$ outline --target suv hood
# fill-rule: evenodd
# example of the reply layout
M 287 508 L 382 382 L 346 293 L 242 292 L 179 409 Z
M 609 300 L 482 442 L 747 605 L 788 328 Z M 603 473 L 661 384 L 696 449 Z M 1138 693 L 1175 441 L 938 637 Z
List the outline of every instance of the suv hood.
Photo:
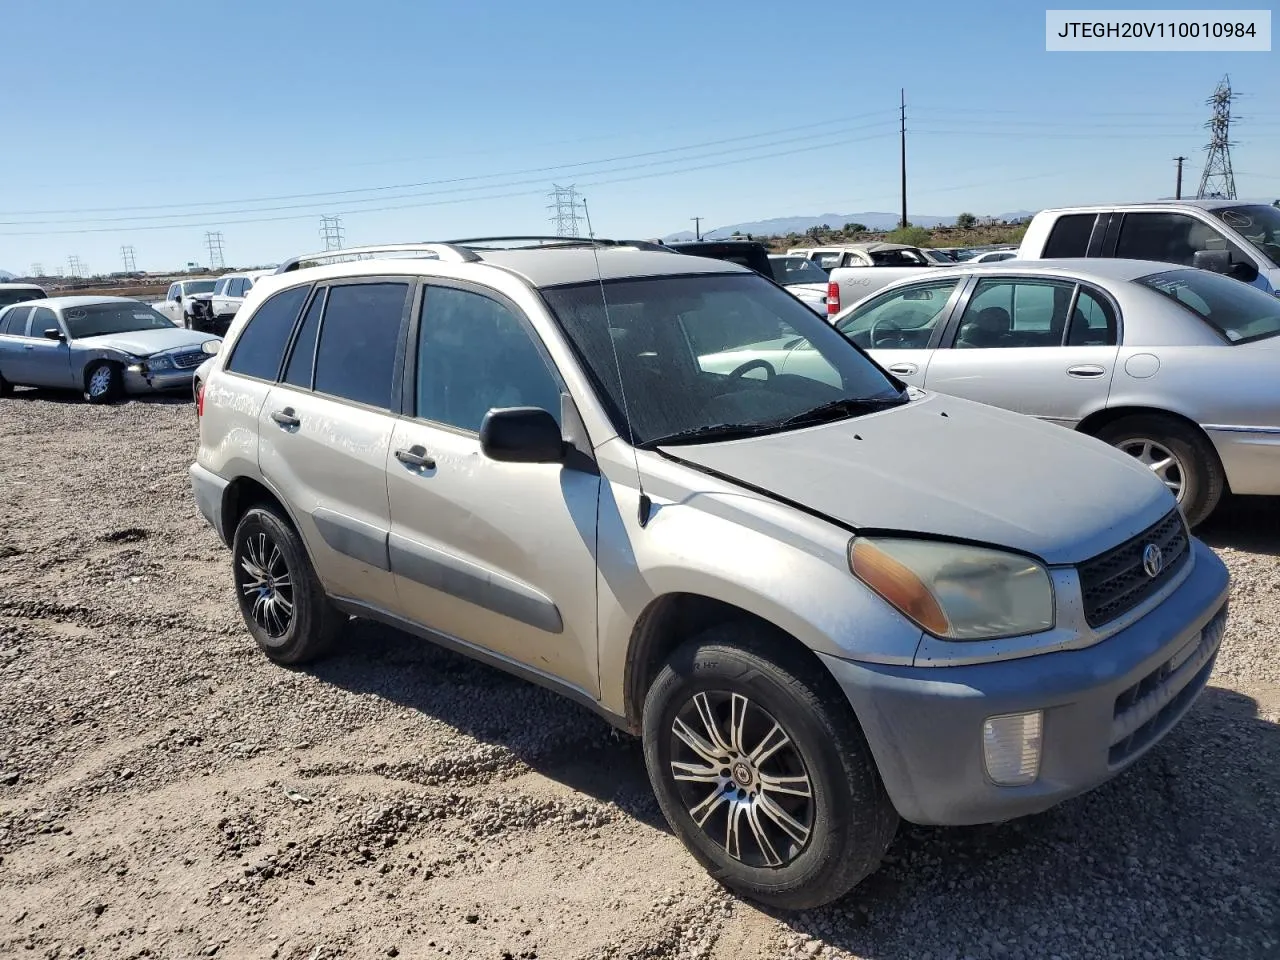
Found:
M 75 345 L 91 348 L 117 349 L 136 356 L 145 356 L 167 350 L 185 347 L 195 348 L 206 341 L 220 338 L 206 333 L 175 327 L 171 329 L 162 329 L 135 331 L 81 338 L 74 341 Z
M 1029 553 L 1050 564 L 1076 563 L 1106 551 L 1159 521 L 1175 504 L 1172 494 L 1149 470 L 1107 444 L 1071 430 L 992 407 L 947 396 L 913 391 L 910 404 L 869 415 L 793 431 L 724 442 L 664 447 L 661 452 L 806 507 L 852 529 L 921 533 L 991 544 Z

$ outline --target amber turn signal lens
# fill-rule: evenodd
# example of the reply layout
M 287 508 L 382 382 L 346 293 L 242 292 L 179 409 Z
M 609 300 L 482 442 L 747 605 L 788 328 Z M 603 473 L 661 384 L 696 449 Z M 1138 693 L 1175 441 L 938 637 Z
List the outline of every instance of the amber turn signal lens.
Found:
M 920 579 L 907 567 L 867 540 L 855 539 L 850 549 L 850 569 L 855 576 L 915 623 L 936 636 L 947 636 L 950 625 L 940 606 Z

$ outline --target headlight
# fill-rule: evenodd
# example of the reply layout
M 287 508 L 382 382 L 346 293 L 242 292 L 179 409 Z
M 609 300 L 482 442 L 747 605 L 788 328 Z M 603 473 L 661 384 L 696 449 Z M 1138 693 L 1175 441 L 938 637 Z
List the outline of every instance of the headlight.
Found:
M 148 370 L 153 372 L 173 369 L 175 365 L 171 357 L 162 355 L 148 357 L 145 362 Z
M 938 637 L 953 640 L 982 640 L 1036 633 L 1055 626 L 1053 588 L 1046 568 L 1032 559 L 999 550 L 940 542 L 887 537 L 854 537 L 849 546 L 849 566 L 854 575 L 921 628 Z

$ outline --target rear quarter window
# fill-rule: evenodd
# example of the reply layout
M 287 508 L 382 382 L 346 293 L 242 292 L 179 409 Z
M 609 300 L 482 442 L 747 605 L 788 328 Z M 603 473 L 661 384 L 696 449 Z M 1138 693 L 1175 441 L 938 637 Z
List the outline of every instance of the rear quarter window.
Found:
M 1082 258 L 1087 255 L 1089 243 L 1097 216 L 1094 212 L 1087 214 L 1070 214 L 1059 217 L 1052 226 L 1042 254 L 1042 258 Z
M 285 350 L 296 320 L 310 289 L 309 284 L 287 289 L 267 299 L 249 319 L 234 344 L 226 369 L 230 372 L 269 381 L 277 379 Z

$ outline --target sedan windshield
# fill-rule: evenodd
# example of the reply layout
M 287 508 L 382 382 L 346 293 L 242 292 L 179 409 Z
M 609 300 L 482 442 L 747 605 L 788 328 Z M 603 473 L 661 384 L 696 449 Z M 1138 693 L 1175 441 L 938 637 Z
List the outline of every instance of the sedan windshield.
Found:
M 1174 300 L 1200 317 L 1233 343 L 1245 343 L 1280 335 L 1280 299 L 1244 282 L 1212 272 L 1193 269 L 1180 269 L 1147 276 L 1136 281 Z
M 638 445 L 718 439 L 775 431 L 855 415 L 906 399 L 892 379 L 812 310 L 760 276 L 734 274 L 632 279 L 543 289 L 543 294 L 584 365 L 620 434 Z
M 1252 204 L 1212 209 L 1212 213 L 1247 239 L 1274 265 L 1280 266 L 1280 207 Z
M 71 339 L 77 339 L 136 331 L 158 329 L 173 329 L 174 324 L 146 304 L 139 302 L 93 304 L 66 308 L 62 313 Z
M 802 256 L 790 256 L 771 259 L 772 269 L 775 281 L 784 286 L 813 283 L 824 284 L 828 283 L 828 274 L 814 262 Z

